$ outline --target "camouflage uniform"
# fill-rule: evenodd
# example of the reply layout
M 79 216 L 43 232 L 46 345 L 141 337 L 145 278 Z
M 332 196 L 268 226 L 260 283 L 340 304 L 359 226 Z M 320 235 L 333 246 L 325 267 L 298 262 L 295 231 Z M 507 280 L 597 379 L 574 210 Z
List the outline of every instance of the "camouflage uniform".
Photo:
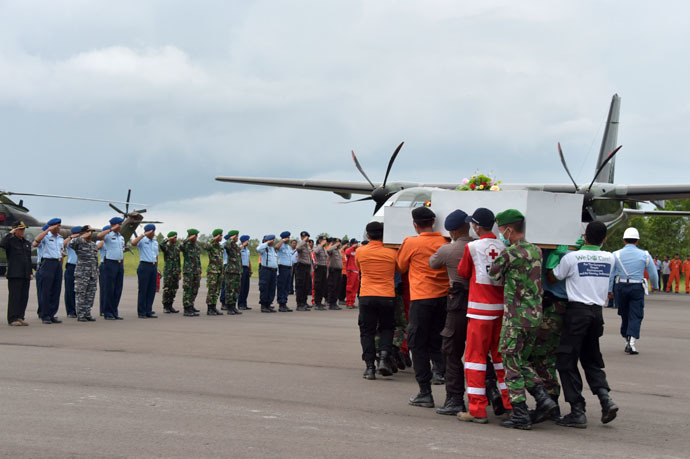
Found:
M 226 295 L 224 304 L 230 308 L 235 308 L 239 294 L 242 269 L 241 253 L 241 249 L 231 237 L 225 245 L 225 249 L 228 256 L 228 262 L 226 266 L 225 273 Z
M 207 280 L 207 292 L 206 305 L 215 307 L 222 286 L 223 276 L 223 248 L 218 241 L 212 239 L 204 245 L 208 255 Z
M 508 390 L 511 404 L 526 403 L 525 390 L 531 391 L 535 387 L 544 384 L 532 365 L 530 357 L 535 348 L 537 334 L 542 324 L 542 306 L 541 251 L 537 246 L 525 241 L 519 241 L 505 249 L 493 263 L 490 273 L 495 279 L 504 279 L 504 315 L 499 347 L 505 370 L 505 380 Z
M 545 291 L 543 301 L 543 319 L 542 324 L 537 333 L 534 352 L 530 358 L 534 369 L 542 380 L 545 388 L 548 394 L 557 398 L 560 394 L 560 386 L 558 380 L 556 366 L 557 354 L 556 350 L 559 345 L 563 321 L 563 317 L 568 300 L 556 296 Z
M 186 308 L 193 308 L 200 284 L 201 276 L 201 272 L 200 249 L 196 241 L 192 242 L 186 240 L 182 243 L 181 252 L 184 256 L 183 273 L 183 306 Z
M 401 348 L 405 340 L 408 323 L 405 313 L 403 296 L 400 293 L 396 291 L 396 297 L 394 302 L 395 306 L 395 325 L 393 339 L 393 347 Z
M 173 304 L 179 285 L 179 281 L 181 270 L 180 245 L 177 241 L 171 245 L 166 238 L 159 246 L 164 255 L 164 259 L 165 263 L 163 276 L 164 280 L 162 302 L 164 306 Z
M 78 318 L 83 318 L 90 317 L 98 282 L 98 248 L 96 242 L 91 240 L 87 240 L 81 237 L 78 237 L 71 240 L 69 245 L 77 254 L 77 262 L 74 273 L 75 281 L 75 298 L 77 314 Z

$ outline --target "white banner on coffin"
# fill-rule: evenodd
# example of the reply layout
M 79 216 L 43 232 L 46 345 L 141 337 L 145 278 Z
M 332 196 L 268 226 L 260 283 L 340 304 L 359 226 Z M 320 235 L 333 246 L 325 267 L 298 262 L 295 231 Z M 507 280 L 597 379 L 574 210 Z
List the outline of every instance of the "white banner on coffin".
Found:
M 500 191 L 492 192 L 433 190 L 431 198 L 431 208 L 437 216 L 434 230 L 448 236 L 443 224 L 447 215 L 456 209 L 461 209 L 470 214 L 477 208 L 484 207 L 491 209 L 495 214 L 510 208 L 519 210 L 526 216 L 526 239 L 536 244 L 547 245 L 573 244 L 581 235 L 582 231 L 581 219 L 583 195 L 534 191 Z M 405 237 L 416 235 L 412 222 L 411 212 L 413 208 L 392 206 L 384 208 L 384 244 L 401 244 Z

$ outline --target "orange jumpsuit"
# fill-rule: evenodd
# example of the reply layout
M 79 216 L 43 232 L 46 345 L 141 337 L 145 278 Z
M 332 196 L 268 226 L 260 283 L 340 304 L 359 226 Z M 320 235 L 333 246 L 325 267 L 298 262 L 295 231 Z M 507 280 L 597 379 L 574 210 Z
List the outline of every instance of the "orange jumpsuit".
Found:
M 669 280 L 666 289 L 667 293 L 671 291 L 671 285 L 675 280 L 675 291 L 677 294 L 679 290 L 680 272 L 682 263 L 680 259 L 674 258 L 669 262 L 670 273 Z
M 686 259 L 682 264 L 682 271 L 684 275 L 685 281 L 685 287 L 686 293 L 690 294 L 690 259 Z

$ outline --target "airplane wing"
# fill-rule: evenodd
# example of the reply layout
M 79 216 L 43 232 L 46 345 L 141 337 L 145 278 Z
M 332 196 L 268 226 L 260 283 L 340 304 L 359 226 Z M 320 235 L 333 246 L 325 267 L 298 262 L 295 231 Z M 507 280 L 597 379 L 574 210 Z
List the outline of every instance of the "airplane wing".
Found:
M 690 184 L 665 184 L 661 185 L 615 185 L 615 196 L 626 200 L 645 201 L 651 201 L 671 199 L 686 199 L 690 198 Z
M 690 211 L 674 211 L 654 210 L 632 209 L 626 208 L 622 210 L 628 215 L 651 216 L 679 216 L 690 217 Z

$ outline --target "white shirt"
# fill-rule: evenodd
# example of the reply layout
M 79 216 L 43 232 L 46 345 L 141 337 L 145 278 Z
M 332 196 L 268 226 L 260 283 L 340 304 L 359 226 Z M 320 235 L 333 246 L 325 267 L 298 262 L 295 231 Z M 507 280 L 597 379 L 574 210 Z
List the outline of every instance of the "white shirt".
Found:
M 607 304 L 610 278 L 613 272 L 614 256 L 609 252 L 598 250 L 587 250 L 585 245 L 581 250 L 567 253 L 552 272 L 557 279 L 566 280 L 566 289 L 569 301 L 593 305 L 603 306 Z

